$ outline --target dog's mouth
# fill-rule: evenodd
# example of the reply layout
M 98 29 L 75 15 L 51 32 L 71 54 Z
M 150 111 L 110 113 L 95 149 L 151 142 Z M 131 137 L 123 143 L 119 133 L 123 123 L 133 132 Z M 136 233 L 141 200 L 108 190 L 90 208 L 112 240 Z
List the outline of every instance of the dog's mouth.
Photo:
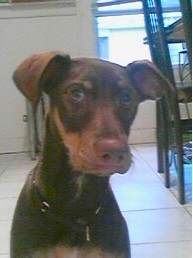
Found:
M 81 150 L 78 154 L 73 157 L 71 157 L 71 163 L 75 170 L 80 171 L 84 173 L 93 174 L 100 176 L 108 176 L 117 173 L 123 174 L 127 172 L 131 164 L 131 157 L 128 147 L 127 150 L 123 151 L 120 153 L 114 153 L 112 152 L 111 154 L 107 153 L 103 153 L 96 155 L 92 155 L 92 153 L 85 152 L 84 150 Z

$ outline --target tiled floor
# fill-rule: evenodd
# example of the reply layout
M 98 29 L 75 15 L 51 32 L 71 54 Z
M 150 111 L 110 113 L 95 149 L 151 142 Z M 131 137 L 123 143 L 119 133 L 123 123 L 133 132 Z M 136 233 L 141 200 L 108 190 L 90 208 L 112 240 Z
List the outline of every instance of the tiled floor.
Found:
M 116 195 L 119 205 L 128 224 L 130 234 L 132 258 L 191 258 L 191 248 L 192 244 L 191 239 L 191 214 L 192 206 L 190 198 L 188 198 L 188 203 L 182 207 L 178 202 L 173 192 L 167 189 L 163 185 L 162 178 L 156 172 L 157 163 L 156 160 L 156 148 L 152 145 L 136 145 L 132 147 L 132 152 L 134 156 L 134 161 L 129 173 L 125 175 L 114 175 L 111 180 L 112 186 Z M 27 174 L 37 161 L 31 161 L 26 154 L 22 154 L 18 154 L 0 155 L 0 258 L 9 258 L 9 234 L 15 203 L 24 181 Z

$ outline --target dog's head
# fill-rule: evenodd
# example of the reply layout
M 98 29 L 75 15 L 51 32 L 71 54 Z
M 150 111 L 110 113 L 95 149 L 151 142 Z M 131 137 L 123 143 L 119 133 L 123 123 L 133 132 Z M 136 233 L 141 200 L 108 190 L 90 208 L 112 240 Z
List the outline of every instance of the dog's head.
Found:
M 35 109 L 42 92 L 46 92 L 50 100 L 50 106 L 49 115 L 62 141 L 68 150 L 69 159 L 72 167 L 77 171 L 101 175 L 109 175 L 115 172 L 125 173 L 131 165 L 131 156 L 128 145 L 128 139 L 130 128 L 136 114 L 139 103 L 148 99 L 156 100 L 164 95 L 169 97 L 175 89 L 151 62 L 147 61 L 137 61 L 130 64 L 126 67 L 97 59 L 84 58 L 72 59 L 67 55 L 60 53 L 50 52 L 31 56 L 20 65 L 15 72 L 13 78 L 17 86 L 20 90 L 31 102 Z

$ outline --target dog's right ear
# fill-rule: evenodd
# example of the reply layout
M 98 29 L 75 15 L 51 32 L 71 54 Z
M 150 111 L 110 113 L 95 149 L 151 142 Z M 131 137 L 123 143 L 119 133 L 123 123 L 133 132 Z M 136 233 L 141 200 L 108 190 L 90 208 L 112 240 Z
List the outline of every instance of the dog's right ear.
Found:
M 30 100 L 33 106 L 36 107 L 40 96 L 43 91 L 48 92 L 49 88 L 53 87 L 63 79 L 65 73 L 65 69 L 69 68 L 71 61 L 70 56 L 64 54 L 59 52 L 48 52 L 46 53 L 42 53 L 33 55 L 22 62 L 19 66 L 15 71 L 13 75 L 13 79 L 17 87 L 24 95 L 26 97 Z
M 144 101 L 149 99 L 151 100 L 155 100 L 165 96 L 168 102 L 170 103 L 171 102 L 171 98 L 175 93 L 176 95 L 176 89 L 175 87 L 161 72 L 153 63 L 147 60 L 141 60 L 130 63 L 126 68 L 129 76 L 129 77 L 132 81 L 135 89 L 137 91 L 140 98 L 140 101 Z

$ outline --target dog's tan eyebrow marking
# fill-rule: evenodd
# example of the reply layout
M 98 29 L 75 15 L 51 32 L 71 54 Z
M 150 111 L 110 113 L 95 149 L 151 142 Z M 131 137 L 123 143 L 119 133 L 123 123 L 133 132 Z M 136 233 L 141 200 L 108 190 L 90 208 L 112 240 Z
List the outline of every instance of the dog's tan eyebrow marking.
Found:
M 117 81 L 117 84 L 119 88 L 124 88 L 128 86 L 129 84 L 129 82 L 124 79 L 125 80 L 121 79 Z
M 72 85 L 76 84 L 81 86 L 87 90 L 91 90 L 93 87 L 92 83 L 88 80 L 70 80 L 66 81 L 66 89 L 70 88 Z
M 86 89 L 92 89 L 93 87 L 92 83 L 89 81 L 84 81 L 83 84 Z

